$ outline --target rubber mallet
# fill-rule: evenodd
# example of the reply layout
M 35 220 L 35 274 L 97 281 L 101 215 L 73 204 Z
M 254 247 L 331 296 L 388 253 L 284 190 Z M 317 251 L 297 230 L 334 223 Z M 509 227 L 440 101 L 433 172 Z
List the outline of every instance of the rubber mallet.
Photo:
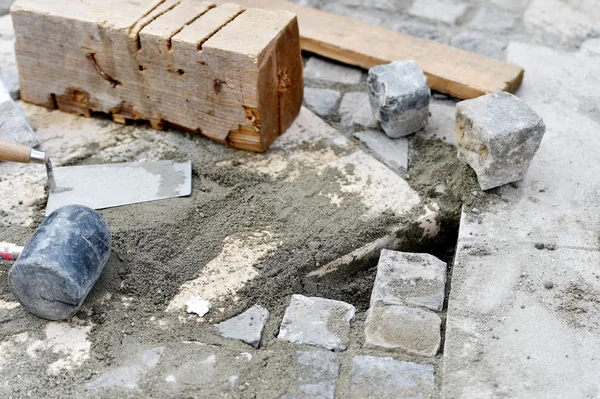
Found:
M 0 259 L 16 260 L 8 274 L 8 282 L 14 296 L 24 308 L 37 316 L 52 320 L 63 320 L 72 317 L 79 309 L 99 277 L 111 253 L 111 235 L 106 223 L 100 214 L 90 208 L 80 205 L 68 205 L 55 210 L 35 232 L 28 244 L 22 247 L 11 244 L 0 244 Z

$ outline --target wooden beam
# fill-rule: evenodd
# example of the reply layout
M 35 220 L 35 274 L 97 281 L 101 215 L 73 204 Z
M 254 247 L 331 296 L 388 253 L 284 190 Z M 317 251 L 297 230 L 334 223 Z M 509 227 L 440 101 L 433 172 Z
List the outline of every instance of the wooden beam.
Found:
M 373 26 L 330 13 L 302 6 L 283 0 L 236 0 L 241 6 L 286 10 L 297 14 L 299 23 L 302 49 L 335 60 L 367 69 L 373 66 L 399 60 L 415 60 L 427 76 L 430 87 L 434 90 L 462 99 L 474 98 L 487 93 L 499 91 L 515 92 L 519 87 L 523 78 L 523 69 L 513 65 L 446 45 Z M 224 3 L 226 0 L 216 0 Z
M 21 98 L 29 102 L 87 116 L 97 113 L 109 114 L 116 122 L 125 123 L 130 120 L 146 120 L 157 130 L 170 125 L 181 129 L 199 132 L 212 139 L 239 148 L 262 152 L 290 126 L 300 110 L 303 93 L 302 61 L 296 15 L 286 11 L 249 8 L 230 3 L 216 6 L 211 1 L 195 0 L 144 0 L 113 2 L 102 0 L 76 1 L 71 8 L 71 0 L 18 0 L 11 9 L 16 36 L 16 53 L 21 81 Z

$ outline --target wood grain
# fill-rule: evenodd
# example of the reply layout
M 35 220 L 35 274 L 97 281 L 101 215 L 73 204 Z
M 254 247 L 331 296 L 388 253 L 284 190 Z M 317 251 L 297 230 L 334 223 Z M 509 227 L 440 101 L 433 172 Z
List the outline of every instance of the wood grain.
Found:
M 116 2 L 101 0 L 87 0 L 70 7 L 70 0 L 18 0 L 11 9 L 16 36 L 16 52 L 21 81 L 21 98 L 29 102 L 87 116 L 97 113 L 109 114 L 116 122 L 125 123 L 130 120 L 147 120 L 157 130 L 169 125 L 182 129 L 199 132 L 210 138 L 234 147 L 263 152 L 291 123 L 299 112 L 303 92 L 302 64 L 297 19 L 291 12 L 246 8 L 233 4 L 218 5 L 204 0 L 143 0 Z
M 519 67 L 439 43 L 365 24 L 355 20 L 281 0 L 237 0 L 242 6 L 291 11 L 298 15 L 302 49 L 334 60 L 368 69 L 373 66 L 399 60 L 415 60 L 427 76 L 430 87 L 435 90 L 462 99 L 474 98 L 487 93 L 499 91 L 515 92 L 521 84 L 524 71 Z M 224 0 L 216 0 L 218 4 Z

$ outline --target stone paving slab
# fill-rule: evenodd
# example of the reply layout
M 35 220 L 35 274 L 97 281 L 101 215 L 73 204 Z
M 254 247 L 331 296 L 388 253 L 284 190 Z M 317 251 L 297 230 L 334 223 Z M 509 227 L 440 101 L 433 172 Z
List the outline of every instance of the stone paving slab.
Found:
M 314 56 L 309 59 L 304 68 L 304 77 L 309 80 L 320 80 L 353 85 L 360 83 L 362 76 L 362 72 L 360 69 L 348 66 L 335 62 L 326 60 L 319 57 Z
M 351 92 L 344 95 L 340 105 L 339 111 L 341 118 L 340 124 L 346 128 L 350 128 L 355 127 L 364 130 L 378 128 L 379 124 L 373 115 L 369 100 L 369 96 L 367 92 Z
M 341 95 L 338 91 L 327 89 L 322 89 L 305 87 L 304 92 L 304 102 L 307 107 L 318 115 L 321 116 L 325 116 L 329 115 L 337 104 Z
M 383 305 L 379 304 L 369 308 L 367 319 L 365 323 L 365 347 L 399 352 L 429 357 L 435 356 L 440 348 L 441 338 L 441 320 L 439 316 L 428 310 L 395 305 Z
M 389 137 L 384 133 L 380 131 L 368 131 L 357 133 L 354 136 L 363 142 L 373 153 L 375 157 L 392 169 L 400 173 L 406 173 L 408 169 L 408 155 L 409 139 L 405 137 L 397 138 L 393 139 Z
M 348 399 L 377 398 L 381 399 L 426 398 L 432 397 L 435 391 L 434 386 L 434 366 L 406 362 L 395 360 L 389 357 L 357 356 L 353 359 Z
M 540 46 L 514 42 L 508 47 L 508 61 L 526 68 L 528 76 L 518 95 L 535 109 L 546 122 L 547 133 L 524 181 L 498 190 L 502 200 L 483 212 L 479 219 L 466 212 L 462 217 L 449 301 L 443 370 L 443 396 L 451 398 L 494 397 L 536 397 L 577 398 L 597 396 L 600 388 L 597 370 L 600 366 L 597 350 L 600 346 L 600 306 L 594 298 L 600 297 L 600 253 L 598 245 L 600 234 L 600 188 L 598 155 L 600 151 L 600 114 L 597 108 L 585 108 L 590 98 L 597 98 L 600 83 L 592 71 L 594 60 L 582 52 L 563 52 Z
M 284 315 L 278 336 L 282 340 L 298 343 L 323 347 L 330 350 L 343 351 L 347 348 L 349 341 L 350 324 L 353 322 L 356 310 L 353 306 L 344 302 L 321 298 L 307 297 L 300 295 L 293 295 Z
M 335 396 L 337 381 L 340 371 L 340 362 L 336 353 L 324 351 L 297 351 L 294 356 L 294 366 L 296 375 L 297 385 L 290 388 L 285 394 L 280 397 L 283 399 L 307 399 L 312 398 L 329 399 L 333 399 Z
M 403 305 L 427 308 L 434 311 L 441 311 L 444 300 L 447 267 L 446 263 L 429 254 L 400 252 L 382 249 L 377 268 L 377 273 L 371 297 L 371 306 L 381 303 L 387 305 Z
M 0 79 L 8 89 L 13 99 L 19 99 L 19 80 L 15 54 L 14 45 L 14 32 L 11 18 L 8 14 L 0 17 Z M 1 0 L 0 1 L 0 12 L 2 7 Z
M 269 317 L 269 311 L 263 307 L 255 305 L 239 315 L 216 325 L 222 337 L 240 340 L 256 348 L 260 346 L 263 331 Z

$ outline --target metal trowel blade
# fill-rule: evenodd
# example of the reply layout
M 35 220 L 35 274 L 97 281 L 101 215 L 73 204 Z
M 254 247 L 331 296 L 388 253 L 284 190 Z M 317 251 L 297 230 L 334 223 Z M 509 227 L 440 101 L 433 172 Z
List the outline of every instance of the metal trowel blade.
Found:
M 191 194 L 191 161 L 180 163 L 170 161 L 157 161 L 155 162 L 139 162 L 61 167 L 54 168 L 54 173 L 56 184 L 56 189 L 50 192 L 46 210 L 46 216 L 61 206 L 73 204 L 85 205 L 94 209 L 100 209 L 176 197 L 187 196 Z

